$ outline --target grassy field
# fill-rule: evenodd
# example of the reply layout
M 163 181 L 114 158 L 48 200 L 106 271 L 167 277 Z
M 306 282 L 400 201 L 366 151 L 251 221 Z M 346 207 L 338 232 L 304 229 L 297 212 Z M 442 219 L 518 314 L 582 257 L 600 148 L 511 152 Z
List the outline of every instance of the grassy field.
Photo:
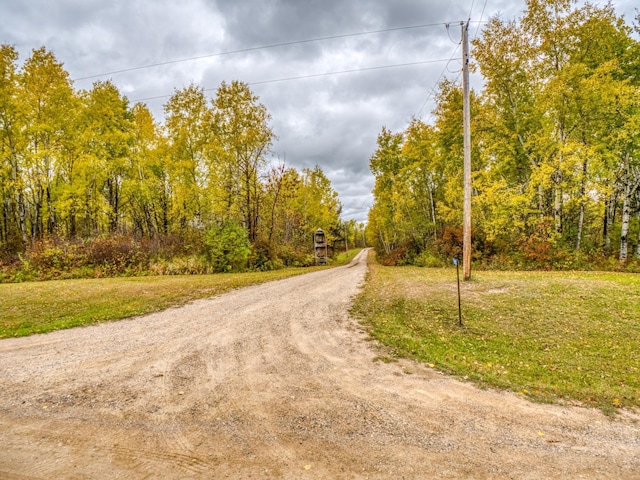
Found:
M 161 310 L 197 299 L 209 297 L 237 288 L 307 273 L 323 267 L 292 268 L 267 272 L 258 272 L 231 274 L 174 276 L 159 276 L 31 282 L 15 284 L 0 284 L 0 338 L 22 336 L 120 319 Z M 349 254 L 341 253 L 332 265 L 346 264 L 360 250 L 351 250 Z
M 388 357 L 400 356 L 417 359 L 448 373 L 488 386 L 511 390 L 539 401 L 561 401 L 598 407 L 609 413 L 620 407 L 634 408 L 640 406 L 640 275 L 619 273 L 545 272 L 474 272 L 471 282 L 462 282 L 463 327 L 458 325 L 456 269 L 430 269 L 410 267 L 383 267 L 372 261 L 366 288 L 356 301 L 353 311 L 369 329 L 373 336 L 389 347 Z

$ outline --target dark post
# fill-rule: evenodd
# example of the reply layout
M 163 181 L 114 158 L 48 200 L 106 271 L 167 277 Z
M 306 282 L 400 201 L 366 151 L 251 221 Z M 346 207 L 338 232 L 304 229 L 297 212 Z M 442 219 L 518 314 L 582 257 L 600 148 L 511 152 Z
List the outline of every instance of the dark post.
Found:
M 453 258 L 453 262 L 456 266 L 457 278 L 457 282 L 458 304 L 459 322 L 459 326 L 463 325 L 462 319 L 461 308 L 461 303 L 460 282 L 459 267 L 459 263 L 457 258 Z

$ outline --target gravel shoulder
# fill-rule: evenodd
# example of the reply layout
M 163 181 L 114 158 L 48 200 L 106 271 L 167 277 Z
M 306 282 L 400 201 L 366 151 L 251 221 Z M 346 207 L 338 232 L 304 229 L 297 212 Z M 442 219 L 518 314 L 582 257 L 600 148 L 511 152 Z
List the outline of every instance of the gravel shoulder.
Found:
M 347 313 L 351 301 L 365 277 L 367 252 L 361 252 L 350 265 L 251 287 L 151 315 L 106 324 L 0 341 L 0 479 L 91 478 L 95 479 L 192 478 L 326 478 L 347 479 L 384 478 L 640 478 L 640 416 L 625 412 L 611 419 L 594 410 L 575 407 L 533 404 L 514 394 L 477 388 L 410 361 L 387 363 L 373 361 L 381 352 Z

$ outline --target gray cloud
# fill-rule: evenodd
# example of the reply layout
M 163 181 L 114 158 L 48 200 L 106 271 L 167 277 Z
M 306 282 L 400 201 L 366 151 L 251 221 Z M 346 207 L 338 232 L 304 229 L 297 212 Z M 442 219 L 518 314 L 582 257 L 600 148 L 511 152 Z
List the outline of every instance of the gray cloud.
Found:
M 44 45 L 56 55 L 74 79 L 141 66 L 235 50 L 324 37 L 434 23 L 441 25 L 295 44 L 151 67 L 75 81 L 76 88 L 88 89 L 96 79 L 111 78 L 131 100 L 163 96 L 146 102 L 158 120 L 162 120 L 162 106 L 172 92 L 193 82 L 214 93 L 221 81 L 237 79 L 248 83 L 356 69 L 452 58 L 459 38 L 459 21 L 471 16 L 472 20 L 486 19 L 497 14 L 513 19 L 525 5 L 503 0 L 472 1 L 468 0 L 348 0 L 180 0 L 111 0 L 3 0 L 0 42 L 17 46 L 23 62 L 32 49 Z M 330 178 L 344 205 L 343 217 L 364 221 L 372 199 L 373 178 L 368 169 L 369 159 L 376 147 L 376 138 L 383 125 L 395 131 L 405 128 L 415 114 L 427 118 L 432 107 L 430 95 L 441 75 L 457 78 L 459 50 L 448 65 L 444 62 L 269 83 L 256 83 L 251 87 L 272 114 L 272 125 L 280 140 L 273 146 L 274 155 L 297 168 L 320 166 Z M 631 23 L 636 0 L 619 0 L 615 6 Z M 442 23 L 451 22 L 448 33 Z M 475 86 L 482 82 L 476 77 Z

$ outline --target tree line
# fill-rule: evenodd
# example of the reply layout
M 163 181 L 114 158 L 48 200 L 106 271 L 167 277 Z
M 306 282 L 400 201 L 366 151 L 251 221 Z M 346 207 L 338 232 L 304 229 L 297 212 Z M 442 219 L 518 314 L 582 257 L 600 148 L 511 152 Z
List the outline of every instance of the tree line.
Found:
M 610 3 L 602 7 L 565 0 L 528 0 L 522 17 L 510 21 L 492 17 L 473 42 L 473 66 L 484 78 L 483 89 L 471 94 L 473 195 L 473 253 L 475 260 L 498 266 L 564 267 L 575 268 L 594 262 L 601 266 L 640 257 L 640 43 L 633 37 L 634 29 L 616 15 Z M 394 261 L 423 264 L 440 263 L 444 257 L 459 255 L 462 219 L 463 179 L 462 91 L 459 84 L 446 79 L 439 84 L 431 125 L 415 118 L 402 133 L 382 129 L 369 165 L 375 177 L 374 204 L 369 213 L 368 236 L 380 253 Z
M 322 227 L 333 240 L 344 237 L 340 221 L 341 203 L 321 167 L 299 171 L 272 160 L 271 149 L 275 136 L 270 125 L 270 114 L 245 82 L 223 82 L 210 100 L 197 84 L 176 90 L 164 105 L 164 120 L 158 122 L 144 103 L 131 104 L 111 81 L 96 81 L 89 90 L 76 90 L 62 63 L 44 47 L 35 49 L 20 67 L 15 47 L 0 45 L 0 251 L 7 262 L 45 242 L 76 243 L 107 236 L 122 236 L 132 239 L 172 239 L 186 246 L 198 242 L 213 263 L 226 256 L 222 270 L 248 264 L 259 269 L 308 261 L 307 254 L 312 251 L 312 232 Z

